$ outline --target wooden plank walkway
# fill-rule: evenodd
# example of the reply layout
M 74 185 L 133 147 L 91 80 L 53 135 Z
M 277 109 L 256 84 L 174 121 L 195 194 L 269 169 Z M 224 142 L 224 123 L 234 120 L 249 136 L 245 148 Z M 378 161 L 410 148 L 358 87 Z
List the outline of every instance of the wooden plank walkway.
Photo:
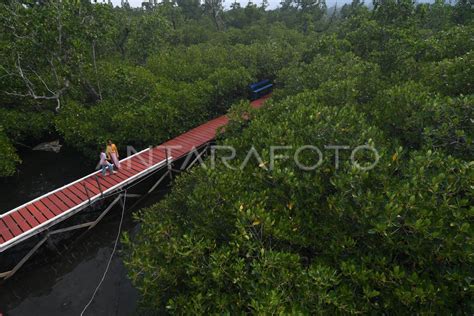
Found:
M 121 161 L 121 169 L 115 174 L 102 177 L 99 171 L 93 173 L 80 179 L 37 198 L 1 215 L 0 216 L 0 253 L 25 240 L 63 221 L 84 209 L 104 196 L 116 192 L 155 171 L 168 165 L 171 160 L 176 160 L 185 156 L 202 146 L 207 144 L 215 138 L 217 129 L 227 124 L 228 120 L 227 116 L 220 116 L 156 147 L 146 149 Z M 251 102 L 252 107 L 260 107 L 268 96 Z

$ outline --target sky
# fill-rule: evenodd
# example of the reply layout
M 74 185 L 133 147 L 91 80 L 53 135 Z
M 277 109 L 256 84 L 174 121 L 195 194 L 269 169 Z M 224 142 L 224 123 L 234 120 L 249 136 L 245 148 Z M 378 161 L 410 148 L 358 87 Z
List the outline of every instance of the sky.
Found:
M 337 1 L 338 6 L 342 5 L 346 3 L 350 3 L 353 1 L 349 0 L 326 0 L 327 6 L 330 7 L 334 5 Z M 269 0 L 269 8 L 272 9 L 277 7 L 281 1 L 282 0 Z M 144 0 L 129 0 L 130 5 L 133 7 L 139 7 L 143 1 Z M 233 0 L 224 0 L 224 6 L 227 8 L 235 1 Z M 248 1 L 249 0 L 238 0 L 242 6 L 243 6 L 247 5 Z M 121 1 L 122 0 L 112 0 L 115 6 L 116 5 L 120 5 Z M 261 0 L 254 0 L 253 2 L 257 4 L 261 4 Z

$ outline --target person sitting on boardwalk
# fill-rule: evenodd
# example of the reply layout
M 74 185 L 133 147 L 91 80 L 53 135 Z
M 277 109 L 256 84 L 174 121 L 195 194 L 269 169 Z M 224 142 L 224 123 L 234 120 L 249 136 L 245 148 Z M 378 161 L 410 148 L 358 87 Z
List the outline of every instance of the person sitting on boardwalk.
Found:
M 119 153 L 118 152 L 116 145 L 110 140 L 108 140 L 106 152 L 107 156 L 107 160 L 111 161 L 114 165 L 116 169 L 120 169 Z
M 102 170 L 102 175 L 105 176 L 106 174 L 107 169 L 109 170 L 110 174 L 111 175 L 116 173 L 116 171 L 114 171 L 114 165 L 107 161 L 107 156 L 103 149 L 102 151 L 101 149 L 100 157 L 100 161 L 99 163 Z

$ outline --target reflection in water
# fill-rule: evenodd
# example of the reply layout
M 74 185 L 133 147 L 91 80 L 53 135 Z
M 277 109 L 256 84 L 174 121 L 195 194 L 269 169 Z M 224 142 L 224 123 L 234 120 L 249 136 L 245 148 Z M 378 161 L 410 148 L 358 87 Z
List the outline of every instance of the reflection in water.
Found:
M 79 315 L 91 296 L 102 276 L 112 251 L 120 219 L 120 208 L 115 208 L 114 213 L 107 216 L 99 225 L 76 240 L 63 243 L 59 250 L 42 250 L 32 261 L 13 277 L 0 285 L 0 314 L 13 315 Z M 0 190 L 7 193 L 0 196 L 0 212 L 6 211 L 87 174 L 93 170 L 95 161 L 84 164 L 84 158 L 72 151 L 64 151 L 59 154 L 40 152 L 30 152 L 22 155 L 23 163 L 18 176 L 0 183 Z M 91 315 L 126 315 L 133 314 L 137 307 L 138 293 L 132 286 L 126 275 L 126 271 L 120 259 L 120 245 L 105 280 L 86 314 Z M 133 209 L 126 210 L 122 231 L 134 232 L 138 227 L 131 219 L 131 212 L 151 204 L 161 199 L 161 193 L 148 197 Z

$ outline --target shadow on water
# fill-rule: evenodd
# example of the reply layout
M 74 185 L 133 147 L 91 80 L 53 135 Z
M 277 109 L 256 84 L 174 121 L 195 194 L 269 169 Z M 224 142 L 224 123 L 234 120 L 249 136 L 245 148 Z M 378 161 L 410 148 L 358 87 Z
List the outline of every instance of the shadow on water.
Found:
M 103 274 L 112 251 L 120 222 L 120 210 L 116 208 L 114 213 L 107 217 L 97 226 L 75 241 L 69 241 L 57 251 L 45 250 L 35 257 L 34 263 L 26 266 L 10 279 L 0 285 L 0 314 L 9 315 L 79 315 L 91 297 Z M 8 210 L 87 174 L 93 170 L 93 163 L 84 163 L 84 158 L 68 149 L 58 154 L 42 152 L 30 152 L 22 156 L 23 163 L 17 176 L 0 183 L 0 190 L 7 193 L 0 196 L 0 210 Z M 138 294 L 127 277 L 125 268 L 120 258 L 120 245 L 118 252 L 112 261 L 109 272 L 94 301 L 87 310 L 87 315 L 129 315 L 135 313 L 137 308 Z M 132 209 L 128 208 L 125 214 L 122 230 L 132 233 L 138 229 L 138 225 L 132 220 L 132 212 L 152 204 L 160 200 L 167 191 L 166 189 L 144 199 Z

